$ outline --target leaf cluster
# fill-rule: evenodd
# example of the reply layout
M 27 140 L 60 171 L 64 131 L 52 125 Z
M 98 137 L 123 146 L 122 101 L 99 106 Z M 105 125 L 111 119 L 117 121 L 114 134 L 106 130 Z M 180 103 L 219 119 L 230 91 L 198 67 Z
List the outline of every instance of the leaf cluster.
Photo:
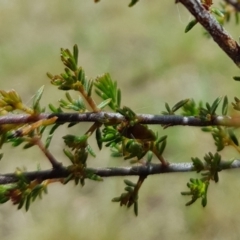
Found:
M 202 161 L 198 158 L 192 158 L 193 165 L 197 172 L 201 172 L 202 177 L 199 179 L 195 179 L 191 178 L 187 185 L 190 191 L 180 193 L 183 195 L 188 195 L 192 196 L 192 198 L 188 203 L 187 201 L 186 206 L 190 205 L 195 202 L 198 198 L 202 198 L 202 205 L 204 208 L 207 204 L 207 193 L 209 185 L 211 180 L 218 182 L 219 180 L 218 172 L 222 171 L 221 164 L 221 156 L 217 153 L 213 154 L 209 152 L 209 153 L 204 156 L 204 162 Z
M 141 185 L 144 179 L 143 178 L 139 178 L 138 182 L 136 184 L 129 180 L 125 179 L 124 182 L 126 186 L 124 189 L 126 191 L 123 193 L 118 197 L 113 198 L 112 201 L 113 202 L 120 202 L 120 206 L 124 205 L 128 208 L 131 208 L 129 207 L 134 206 L 134 212 L 137 217 L 138 213 L 138 192 Z
M 16 176 L 18 179 L 17 183 L 0 186 L 0 203 L 4 203 L 10 200 L 11 200 L 14 205 L 18 205 L 18 209 L 24 207 L 27 212 L 29 208 L 31 203 L 33 202 L 38 198 L 42 199 L 42 194 L 47 193 L 47 189 L 48 181 L 44 181 L 42 182 L 38 180 L 31 181 L 31 182 L 27 180 L 20 169 L 17 169 L 16 174 Z

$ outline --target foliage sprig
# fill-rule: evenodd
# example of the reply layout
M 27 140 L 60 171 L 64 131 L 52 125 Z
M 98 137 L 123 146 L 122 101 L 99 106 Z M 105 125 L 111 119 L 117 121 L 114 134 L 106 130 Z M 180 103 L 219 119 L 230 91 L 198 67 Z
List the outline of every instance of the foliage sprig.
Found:
M 204 208 L 207 204 L 207 194 L 209 185 L 211 180 L 218 182 L 219 180 L 218 172 L 222 171 L 221 164 L 221 156 L 217 153 L 213 154 L 209 152 L 209 153 L 204 156 L 204 159 L 205 163 L 204 163 L 198 158 L 192 158 L 192 160 L 194 167 L 198 173 L 201 172 L 202 177 L 199 179 L 195 179 L 191 178 L 189 183 L 187 183 L 187 187 L 191 190 L 188 192 L 183 192 L 180 194 L 185 195 L 191 195 L 192 199 L 188 202 L 186 204 L 187 206 L 190 205 L 195 202 L 198 198 L 202 198 L 202 205 Z
M 19 209 L 24 206 L 27 211 L 31 203 L 45 192 L 49 183 L 58 182 L 65 184 L 71 181 L 84 186 L 86 179 L 102 182 L 103 178 L 94 171 L 88 168 L 88 160 L 89 154 L 94 157 L 98 156 L 88 142 L 94 132 L 100 150 L 103 143 L 112 150 L 112 156 L 121 157 L 125 160 L 130 160 L 131 164 L 139 164 L 151 168 L 154 157 L 159 160 L 164 171 L 170 165 L 163 155 L 167 144 L 167 134 L 163 135 L 150 129 L 148 125 L 141 123 L 142 119 L 130 108 L 126 106 L 121 107 L 121 91 L 108 73 L 90 80 L 86 78 L 83 68 L 77 65 L 78 49 L 75 44 L 72 52 L 67 49 L 61 49 L 61 60 L 65 66 L 64 73 L 57 75 L 48 74 L 52 84 L 65 91 L 65 99 L 60 99 L 58 108 L 49 103 L 49 107 L 53 114 L 50 119 L 42 119 L 32 123 L 20 124 L 1 124 L 1 144 L 11 143 L 15 148 L 25 142 L 24 149 L 34 146 L 38 146 L 46 156 L 55 171 L 66 172 L 68 176 L 51 179 L 42 180 L 38 179 L 28 180 L 20 170 L 16 171 L 17 182 L 13 184 L 2 185 L 0 203 L 6 202 L 11 199 L 14 204 L 18 204 Z M 104 120 L 94 122 L 83 135 L 69 135 L 63 136 L 63 140 L 66 146 L 63 151 L 70 162 L 66 168 L 53 157 L 49 149 L 54 133 L 63 123 L 56 122 L 59 114 L 63 114 L 73 110 L 79 114 L 94 112 L 101 112 L 104 107 L 108 107 L 113 111 L 121 115 L 123 120 L 119 121 L 113 119 L 109 120 L 106 114 Z M 187 205 L 193 204 L 198 198 L 202 198 L 202 205 L 207 206 L 207 193 L 210 180 L 217 182 L 219 178 L 218 174 L 221 169 L 221 157 L 219 153 L 213 154 L 209 153 L 205 155 L 203 163 L 199 158 L 192 158 L 194 170 L 201 173 L 201 179 L 191 179 L 187 185 L 190 191 L 181 193 L 185 195 L 192 195 L 192 200 Z M 185 99 L 178 102 L 171 108 L 169 104 L 165 103 L 166 111 L 162 112 L 163 116 L 170 117 L 174 116 L 178 110 L 182 109 L 182 116 L 199 119 L 203 122 L 210 122 L 216 120 L 219 115 L 217 114 L 222 98 L 217 98 L 212 104 L 206 103 L 204 108 L 202 103 L 196 104 L 194 100 Z M 45 112 L 45 108 L 39 104 L 45 87 L 41 87 L 34 96 L 31 109 L 22 104 L 20 96 L 13 90 L 7 92 L 2 90 L 0 97 L 2 115 L 25 112 L 32 116 L 39 115 Z M 230 145 L 240 152 L 238 141 L 234 128 L 221 126 L 208 126 L 201 130 L 211 133 L 217 147 L 217 151 L 221 151 L 225 147 Z M 128 207 L 134 206 L 134 213 L 138 215 L 138 207 L 139 191 L 141 186 L 148 174 L 146 173 L 140 175 L 137 184 L 125 179 L 125 192 L 112 200 Z M 228 112 L 228 98 L 224 97 L 221 112 L 224 117 Z M 93 88 L 97 95 L 102 99 L 98 105 L 94 99 Z M 76 99 L 71 96 L 70 91 L 77 91 L 80 95 Z M 234 99 L 233 108 L 238 109 L 238 98 Z M 163 130 L 173 124 L 162 124 Z M 51 125 L 50 131 L 46 135 L 45 130 Z M 71 127 L 79 123 L 73 122 L 67 126 Z
M 51 164 L 52 172 L 60 174 L 55 177 L 43 179 L 37 177 L 33 179 L 27 178 L 27 174 L 17 168 L 14 179 L 4 185 L 0 185 L 0 204 L 10 200 L 20 208 L 24 206 L 27 211 L 31 204 L 37 197 L 41 197 L 43 193 L 47 193 L 48 184 L 58 182 L 65 184 L 73 180 L 75 184 L 84 185 L 87 178 L 96 181 L 102 181 L 101 175 L 95 170 L 88 168 L 88 159 L 89 155 L 96 157 L 96 153 L 89 144 L 89 139 L 94 133 L 100 150 L 104 144 L 112 150 L 112 156 L 120 156 L 125 160 L 129 159 L 132 164 L 136 163 L 150 170 L 140 174 L 137 183 L 125 180 L 125 192 L 112 200 L 128 207 L 134 206 L 134 213 L 138 214 L 139 189 L 153 167 L 154 156 L 160 162 L 162 172 L 169 171 L 171 166 L 163 155 L 167 144 L 167 135 L 152 131 L 148 125 L 142 123 L 136 112 L 129 107 L 121 106 L 121 91 L 108 73 L 92 79 L 87 78 L 82 67 L 78 65 L 78 59 L 79 51 L 77 45 L 74 45 L 73 50 L 61 49 L 61 60 L 64 66 L 63 72 L 55 75 L 47 73 L 53 85 L 66 92 L 65 99 L 60 99 L 58 108 L 49 103 L 50 112 L 52 110 L 52 117 L 22 123 L 0 124 L 0 147 L 4 144 L 11 143 L 14 148 L 24 143 L 24 149 L 34 146 L 39 147 Z M 219 182 L 219 173 L 222 169 L 223 164 L 219 153 L 225 146 L 232 146 L 240 153 L 239 143 L 234 126 L 221 126 L 221 119 L 228 118 L 228 98 L 224 97 L 222 108 L 222 117 L 217 114 L 222 98 L 218 97 L 212 104 L 206 103 L 204 107 L 202 103 L 196 104 L 194 100 L 185 99 L 178 102 L 171 109 L 169 104 L 165 103 L 166 110 L 161 113 L 167 120 L 176 117 L 176 111 L 180 109 L 184 112 L 179 116 L 183 120 L 183 124 L 187 125 L 189 119 L 199 119 L 202 125 L 199 126 L 212 125 L 201 129 L 212 134 L 218 152 L 214 154 L 210 153 L 206 154 L 203 162 L 198 158 L 192 158 L 193 165 L 192 169 L 201 174 L 201 178 L 191 179 L 187 185 L 189 192 L 182 192 L 182 195 L 189 195 L 193 198 L 185 205 L 190 205 L 198 199 L 202 198 L 202 206 L 206 207 L 208 188 L 211 181 Z M 212 0 L 191 1 L 177 0 L 176 3 L 181 2 L 194 14 L 194 19 L 187 25 L 185 32 L 190 31 L 197 23 L 201 23 L 219 45 L 235 62 L 239 67 L 239 45 L 223 30 L 222 25 L 229 21 L 233 13 L 238 24 L 238 8 L 229 8 L 229 4 L 221 4 L 219 8 L 212 7 Z M 96 120 L 83 135 L 69 135 L 63 136 L 63 140 L 66 146 L 63 151 L 70 163 L 66 167 L 56 160 L 49 150 L 54 132 L 65 122 L 57 122 L 58 116 L 63 115 L 69 110 L 79 114 L 101 113 L 107 107 L 122 116 L 121 121 L 108 118 L 106 113 L 104 119 Z M 30 120 L 45 113 L 45 107 L 39 105 L 45 88 L 41 87 L 34 96 L 31 108 L 25 105 L 15 90 L 5 91 L 0 89 L 0 116 L 6 116 L 24 113 L 29 115 Z M 232 105 L 235 110 L 239 111 L 239 100 L 236 96 Z M 75 99 L 71 96 L 69 91 L 76 91 L 80 95 Z M 163 129 L 175 125 L 172 123 L 162 124 Z M 101 102 L 97 104 L 94 93 L 101 97 Z M 139 0 L 131 0 L 130 7 L 136 4 Z M 75 126 L 78 122 L 71 122 L 68 127 Z M 211 24 L 211 30 L 206 23 L 207 19 Z M 49 133 L 45 131 L 51 125 Z M 198 12 L 205 13 L 198 16 Z M 234 78 L 239 81 L 239 76 Z M 212 15 L 217 19 L 216 23 Z M 1 159 L 4 154 L 0 154 Z M 65 176 L 61 175 L 64 171 Z M 228 163 L 229 167 L 232 162 Z

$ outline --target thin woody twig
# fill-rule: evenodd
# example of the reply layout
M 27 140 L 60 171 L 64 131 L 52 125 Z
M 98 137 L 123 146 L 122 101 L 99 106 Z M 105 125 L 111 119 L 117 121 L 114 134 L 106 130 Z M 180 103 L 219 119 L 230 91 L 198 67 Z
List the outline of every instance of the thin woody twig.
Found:
M 45 155 L 50 162 L 52 166 L 54 169 L 58 169 L 62 167 L 62 164 L 55 159 L 55 158 L 47 148 L 45 147 L 40 139 L 41 138 L 35 137 L 32 140 L 41 150 Z
M 176 2 L 181 2 L 192 14 L 196 19 L 208 32 L 212 37 L 213 39 L 222 49 L 235 63 L 239 68 L 240 66 L 240 47 L 239 45 L 227 32 L 217 21 L 204 7 L 200 2 L 201 1 L 193 0 L 179 0 Z
M 143 165 L 127 167 L 117 167 L 95 168 L 87 168 L 86 170 L 96 174 L 101 177 L 106 177 L 129 176 L 145 176 L 157 174 L 171 173 L 186 172 L 190 172 L 195 171 L 192 163 L 171 163 L 165 167 L 161 164 L 155 164 Z M 66 167 L 63 167 L 59 169 L 44 170 L 40 171 L 25 172 L 21 173 L 30 181 L 37 179 L 39 179 L 43 181 L 47 179 L 54 179 L 65 178 L 70 174 Z M 8 184 L 13 183 L 19 181 L 15 173 L 8 173 L 6 174 L 0 174 L 0 185 Z M 240 160 L 234 160 L 230 165 L 229 162 L 223 161 L 221 162 L 221 166 L 222 170 L 240 168 Z
M 102 123 L 115 124 L 120 123 L 127 120 L 122 115 L 118 113 L 102 112 L 94 113 L 96 112 L 91 112 L 87 113 L 61 113 L 57 114 L 47 113 L 42 113 L 34 116 L 23 114 L 10 115 L 0 116 L 0 125 L 7 124 L 15 124 L 30 123 L 38 121 L 43 119 L 47 119 L 57 117 L 57 120 L 53 123 L 64 123 L 93 122 Z M 139 123 L 145 124 L 166 125 L 174 126 L 178 125 L 187 126 L 200 126 L 198 127 L 207 126 L 217 126 L 215 125 L 224 126 L 231 126 L 240 127 L 240 116 L 217 116 L 211 120 L 207 120 L 192 116 L 168 115 L 163 115 L 141 114 L 137 114 L 136 117 Z

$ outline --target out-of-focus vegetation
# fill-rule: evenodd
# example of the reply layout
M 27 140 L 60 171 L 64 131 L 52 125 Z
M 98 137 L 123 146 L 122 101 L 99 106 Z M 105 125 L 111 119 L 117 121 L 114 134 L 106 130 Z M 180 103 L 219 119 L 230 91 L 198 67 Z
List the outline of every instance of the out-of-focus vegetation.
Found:
M 46 105 L 50 101 L 55 104 L 63 94 L 50 85 L 46 72 L 60 72 L 62 67 L 58 57 L 60 47 L 70 48 L 76 43 L 79 47 L 79 61 L 90 78 L 105 72 L 110 72 L 112 77 L 117 80 L 122 92 L 123 103 L 139 113 L 160 113 L 164 108 L 165 101 L 172 105 L 181 99 L 192 98 L 196 100 L 213 101 L 217 96 L 228 95 L 230 99 L 239 95 L 240 83 L 232 80 L 232 76 L 239 75 L 239 70 L 212 40 L 204 37 L 202 28 L 198 25 L 186 35 L 184 30 L 192 16 L 180 5 L 175 5 L 173 1 L 141 1 L 131 9 L 127 7 L 129 1 L 117 1 L 103 0 L 97 4 L 90 0 L 86 1 L 75 0 L 69 1 L 37 1 L 24 0 L 20 1 L 0 1 L 0 33 L 0 89 L 16 89 L 23 98 L 25 103 L 30 103 L 33 95 L 40 86 L 46 86 L 42 103 Z M 124 185 L 122 178 L 110 178 L 101 183 L 87 181 L 83 189 L 70 183 L 66 186 L 56 185 L 50 186 L 48 195 L 44 196 L 42 200 L 35 203 L 27 213 L 23 210 L 18 211 L 10 203 L 0 206 L 0 236 L 1 240 L 10 239 L 150 239 L 237 239 L 240 233 L 239 226 L 240 217 L 236 213 L 240 210 L 238 184 L 238 170 L 220 172 L 220 183 L 211 185 L 208 200 L 208 205 L 204 210 L 199 202 L 189 207 L 184 206 L 186 199 L 179 194 L 186 189 L 186 183 L 191 175 L 186 173 L 164 174 L 157 176 L 149 176 L 140 191 L 139 208 L 139 215 L 137 219 L 132 212 L 111 203 L 111 199 L 120 194 Z M 163 130 L 159 127 L 154 128 L 169 134 L 166 158 L 171 162 L 189 162 L 191 157 L 202 157 L 207 151 L 216 151 L 211 137 L 199 129 L 184 127 L 176 127 Z M 13 150 L 10 146 L 4 148 L 5 155 L 0 164 L 1 172 L 13 172 L 16 166 L 25 167 L 29 170 L 35 170 L 39 165 L 42 169 L 51 167 L 40 151 L 34 148 L 24 152 L 19 148 Z M 122 166 L 128 164 L 119 158 L 115 159 L 109 157 L 109 150 L 107 149 L 99 154 L 98 158 L 90 161 L 93 166 Z M 63 126 L 54 138 L 55 144 L 50 149 L 62 162 L 66 161 L 62 151 L 63 143 L 61 136 L 69 130 Z M 236 40 L 238 37 L 238 28 L 233 23 L 225 26 Z M 223 158 L 239 157 L 230 148 L 222 153 Z M 84 132 L 86 126 L 82 123 L 69 131 Z M 97 151 L 97 145 L 92 145 Z

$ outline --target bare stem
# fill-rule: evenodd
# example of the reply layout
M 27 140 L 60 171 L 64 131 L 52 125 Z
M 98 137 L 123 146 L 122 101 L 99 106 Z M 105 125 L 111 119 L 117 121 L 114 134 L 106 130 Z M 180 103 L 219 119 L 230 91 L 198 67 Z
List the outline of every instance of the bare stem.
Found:
M 30 140 L 35 142 L 34 143 L 41 149 L 41 150 L 45 155 L 50 162 L 52 166 L 54 169 L 58 169 L 62 167 L 62 164 L 56 160 L 54 156 L 50 153 L 50 151 L 46 148 L 45 147 L 42 142 L 38 137 L 35 137 Z
M 196 19 L 208 32 L 212 37 L 213 39 L 222 49 L 235 63 L 239 68 L 240 66 L 240 47 L 238 43 L 233 39 L 217 21 L 202 5 L 200 1 L 194 0 L 179 0 L 176 2 L 181 2 L 192 14 Z
M 100 110 L 97 106 L 95 102 L 92 97 L 88 95 L 83 86 L 82 85 L 79 89 L 80 92 L 90 106 L 92 108 L 93 112 L 99 112 Z

